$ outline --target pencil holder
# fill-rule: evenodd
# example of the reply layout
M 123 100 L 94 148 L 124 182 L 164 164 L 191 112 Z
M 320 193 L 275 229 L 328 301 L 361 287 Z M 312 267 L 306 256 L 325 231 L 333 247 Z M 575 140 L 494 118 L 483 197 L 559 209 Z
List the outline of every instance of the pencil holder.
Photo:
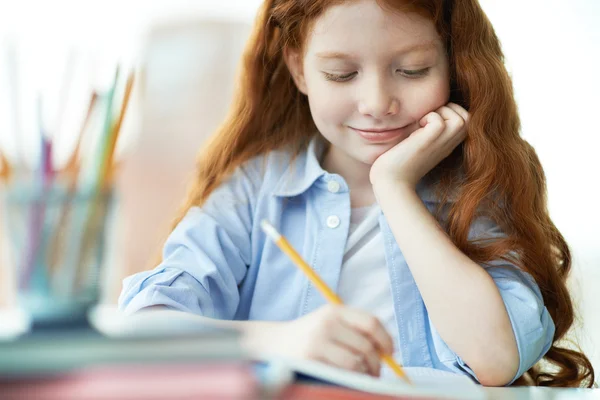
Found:
M 88 326 L 87 313 L 97 303 L 101 293 L 100 286 L 101 269 L 105 258 L 107 238 L 113 226 L 114 190 L 77 190 L 56 184 L 49 187 L 12 183 L 1 188 L 2 206 L 1 224 L 8 254 L 5 258 L 15 277 L 17 304 L 30 319 L 32 332 L 49 329 L 64 329 Z

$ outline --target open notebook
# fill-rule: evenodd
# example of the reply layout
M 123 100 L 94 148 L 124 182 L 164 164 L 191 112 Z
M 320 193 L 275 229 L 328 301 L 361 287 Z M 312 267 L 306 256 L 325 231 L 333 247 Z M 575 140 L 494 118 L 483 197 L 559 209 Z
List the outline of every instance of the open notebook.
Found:
M 287 373 L 289 374 L 288 379 L 298 379 L 307 378 L 360 391 L 377 394 L 399 396 L 406 396 L 412 398 L 474 400 L 487 399 L 486 394 L 482 387 L 465 376 L 429 368 L 411 367 L 403 368 L 414 384 L 410 385 L 391 374 L 383 374 L 380 379 L 363 374 L 345 370 L 314 361 L 306 360 L 272 358 L 260 360 L 269 364 L 265 374 L 273 374 L 273 380 L 279 379 Z M 270 379 L 267 375 L 266 380 Z

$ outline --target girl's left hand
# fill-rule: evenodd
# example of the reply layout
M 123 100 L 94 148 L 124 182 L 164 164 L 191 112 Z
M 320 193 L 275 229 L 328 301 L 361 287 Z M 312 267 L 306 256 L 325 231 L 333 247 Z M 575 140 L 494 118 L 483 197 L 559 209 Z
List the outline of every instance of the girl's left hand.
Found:
M 381 181 L 401 183 L 407 185 L 411 188 L 415 188 L 418 181 L 454 150 L 466 138 L 466 128 L 469 118 L 468 112 L 458 104 L 449 103 L 426 115 L 419 122 L 421 127 L 415 131 L 407 138 L 377 158 L 370 170 L 370 180 L 373 185 Z

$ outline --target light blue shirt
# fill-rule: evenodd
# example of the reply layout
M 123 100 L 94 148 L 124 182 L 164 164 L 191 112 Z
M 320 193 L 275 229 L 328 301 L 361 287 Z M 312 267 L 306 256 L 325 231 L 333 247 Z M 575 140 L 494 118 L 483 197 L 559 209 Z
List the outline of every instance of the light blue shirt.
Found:
M 162 263 L 153 270 L 139 273 L 125 279 L 118 307 L 129 313 L 154 305 L 165 305 L 171 308 L 218 319 L 282 321 L 296 319 L 324 305 L 326 300 L 282 251 L 261 231 L 260 222 L 266 218 L 283 234 L 331 288 L 337 288 L 349 228 L 351 208 L 349 189 L 343 177 L 323 171 L 318 160 L 323 148 L 321 140 L 313 139 L 307 149 L 292 161 L 288 152 L 278 151 L 253 159 L 237 169 L 231 177 L 212 193 L 202 207 L 192 207 L 168 238 L 164 248 Z M 380 213 L 379 222 L 385 245 L 385 257 L 389 271 L 403 365 L 435 368 L 475 376 L 462 359 L 447 346 L 434 327 L 409 268 L 384 216 Z M 483 266 L 497 284 L 507 310 L 516 339 L 520 360 L 515 380 L 536 363 L 550 348 L 554 332 L 554 324 L 543 302 L 540 290 L 530 275 L 502 261 Z M 502 234 L 489 220 L 479 219 L 471 227 L 470 238 L 488 236 L 496 237 Z M 422 181 L 416 190 L 426 206 L 432 213 L 437 201 Z

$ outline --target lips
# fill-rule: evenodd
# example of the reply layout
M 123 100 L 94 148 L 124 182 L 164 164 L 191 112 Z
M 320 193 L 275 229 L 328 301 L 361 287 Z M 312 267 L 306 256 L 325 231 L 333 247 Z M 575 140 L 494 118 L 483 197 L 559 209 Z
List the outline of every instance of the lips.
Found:
M 349 128 L 357 133 L 364 139 L 371 142 L 384 142 L 392 140 L 406 134 L 408 126 L 396 128 L 370 129 L 360 129 L 351 127 Z

